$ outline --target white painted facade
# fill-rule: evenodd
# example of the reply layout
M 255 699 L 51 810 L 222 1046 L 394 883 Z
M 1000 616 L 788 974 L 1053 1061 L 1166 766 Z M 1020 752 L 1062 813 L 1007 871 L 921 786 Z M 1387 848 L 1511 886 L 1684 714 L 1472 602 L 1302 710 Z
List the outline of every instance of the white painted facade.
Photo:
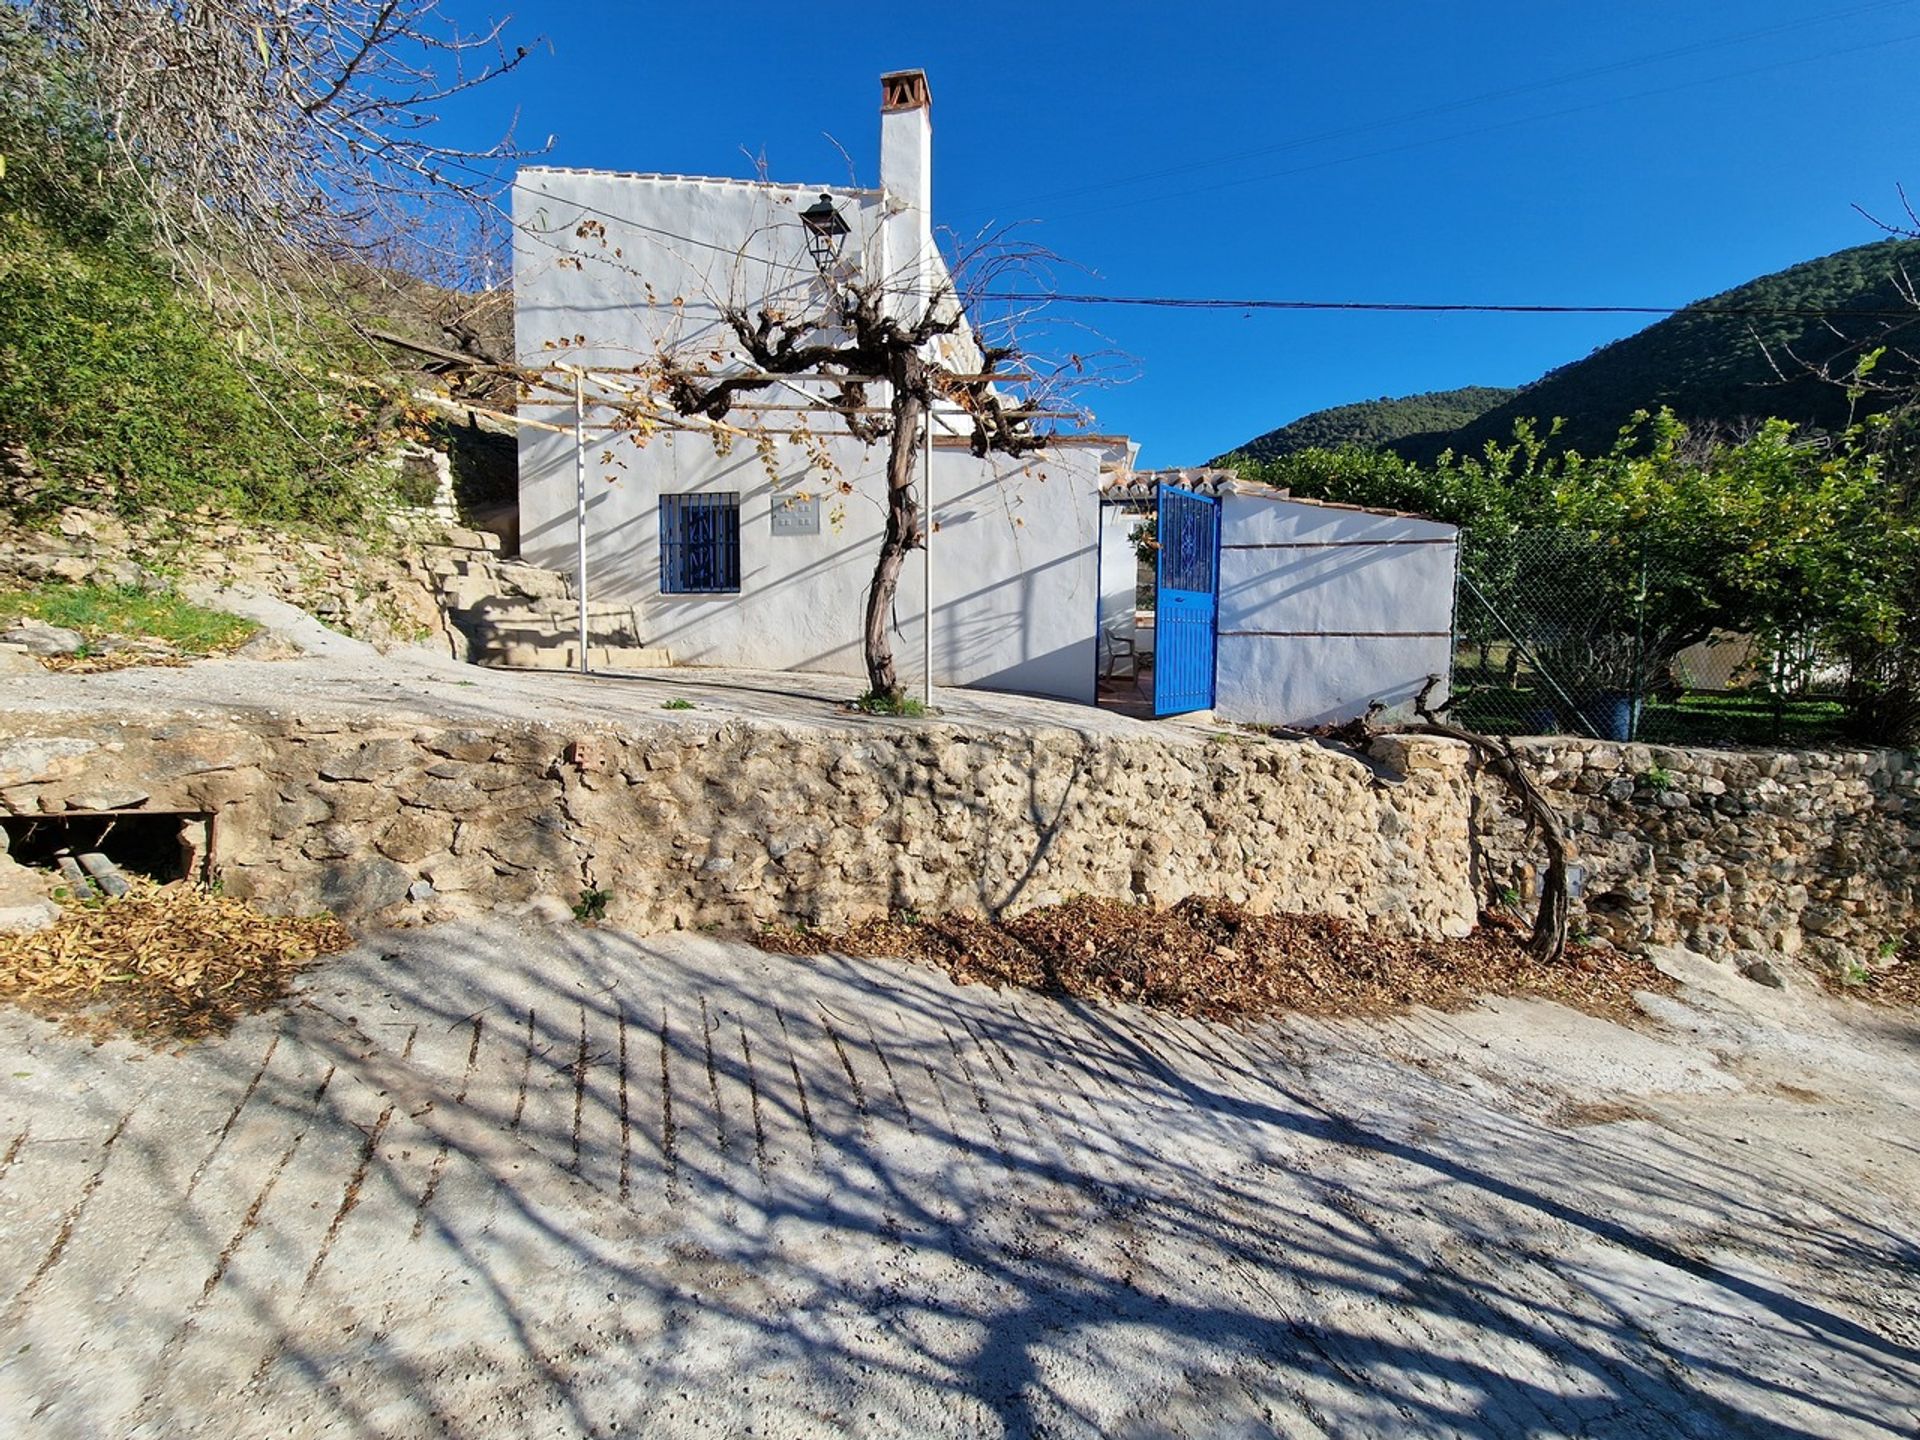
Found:
M 764 447 L 682 432 L 610 433 L 594 401 L 627 370 L 668 354 L 724 371 L 748 368 L 721 316 L 721 305 L 774 306 L 796 315 L 828 313 L 828 288 L 808 251 L 799 213 L 827 193 L 850 227 L 840 263 L 886 278 L 893 304 L 916 307 L 947 278 L 930 233 L 930 125 L 925 105 L 882 114 L 882 191 L 528 167 L 514 183 L 516 346 L 523 366 L 577 365 L 604 378 L 588 385 L 586 546 L 589 596 L 638 606 L 648 644 L 667 647 L 676 662 L 862 674 L 861 620 L 884 521 L 885 441 L 868 445 L 830 417 L 792 410 L 826 389 L 799 378 L 742 398 L 728 422 L 756 432 L 811 431 L 811 440 L 781 433 Z M 933 671 L 935 680 L 1091 701 L 1094 687 L 1102 447 L 1070 445 L 1020 459 L 975 457 L 958 443 L 964 419 L 937 413 L 932 468 Z M 572 402 L 539 394 L 522 401 L 519 413 L 568 430 L 521 429 L 520 516 L 522 553 L 537 564 L 573 572 L 578 538 Z M 661 497 L 680 493 L 738 496 L 741 584 L 736 594 L 662 594 Z M 904 684 L 922 677 L 922 555 L 909 554 L 896 603 L 895 654 Z M 817 504 L 818 533 L 775 533 L 775 515 Z M 934 342 L 957 371 L 978 367 L 970 334 Z M 885 405 L 885 385 L 872 385 L 868 403 Z
M 1226 720 L 1305 726 L 1340 722 L 1359 716 L 1375 701 L 1404 712 L 1429 675 L 1449 676 L 1458 533 L 1456 527 L 1423 518 L 1298 500 L 1256 486 L 1223 486 L 1215 714 Z
M 1107 506 L 1102 514 L 1100 552 L 1100 600 L 1099 621 L 1103 633 L 1118 634 L 1130 642 L 1134 638 L 1139 572 L 1138 552 L 1131 533 L 1147 516 L 1119 506 Z

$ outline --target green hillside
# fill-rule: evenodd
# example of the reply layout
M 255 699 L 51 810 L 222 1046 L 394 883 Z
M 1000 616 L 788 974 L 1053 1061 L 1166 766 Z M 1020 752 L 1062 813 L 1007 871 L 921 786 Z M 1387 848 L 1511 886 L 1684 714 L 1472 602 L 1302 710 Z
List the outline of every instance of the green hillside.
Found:
M 1668 406 L 1689 425 L 1740 428 L 1772 416 L 1831 430 L 1846 426 L 1849 404 L 1845 391 L 1807 372 L 1810 366 L 1826 365 L 1844 374 L 1860 354 L 1884 344 L 1920 349 L 1920 313 L 1902 296 L 1902 268 L 1920 279 L 1920 241 L 1888 240 L 1822 257 L 1752 281 L 1696 304 L 1718 310 L 1838 312 L 1830 316 L 1709 314 L 1692 307 L 1542 377 L 1509 400 L 1444 436 L 1429 436 L 1394 447 L 1413 459 L 1429 459 L 1448 444 L 1470 450 L 1510 438 L 1517 420 L 1566 421 L 1557 443 L 1585 454 L 1605 450 L 1636 410 Z M 1903 362 L 1890 352 L 1877 374 L 1892 379 Z M 1871 312 L 1892 312 L 1910 317 L 1892 321 Z
M 1237 447 L 1235 455 L 1254 460 L 1272 460 L 1309 448 L 1335 449 L 1347 444 L 1379 449 L 1414 437 L 1453 432 L 1520 393 L 1508 388 L 1471 386 L 1398 398 L 1386 397 L 1315 411 Z
M 1409 459 L 1428 464 L 1447 448 L 1476 454 L 1486 443 L 1510 441 L 1517 421 L 1533 420 L 1542 434 L 1556 418 L 1565 423 L 1553 446 L 1593 454 L 1608 450 L 1636 410 L 1667 407 L 1696 430 L 1742 433 L 1761 419 L 1776 417 L 1827 430 L 1845 427 L 1850 403 L 1844 389 L 1809 372 L 1819 366 L 1844 375 L 1863 353 L 1889 345 L 1875 378 L 1897 379 L 1913 365 L 1897 351 L 1920 352 L 1920 312 L 1907 298 L 1906 274 L 1920 285 L 1920 241 L 1890 239 L 1812 260 L 1725 291 L 1552 372 L 1516 392 L 1476 387 L 1393 400 L 1372 401 L 1316 412 L 1237 448 L 1239 454 L 1266 461 L 1312 446 L 1389 449 Z

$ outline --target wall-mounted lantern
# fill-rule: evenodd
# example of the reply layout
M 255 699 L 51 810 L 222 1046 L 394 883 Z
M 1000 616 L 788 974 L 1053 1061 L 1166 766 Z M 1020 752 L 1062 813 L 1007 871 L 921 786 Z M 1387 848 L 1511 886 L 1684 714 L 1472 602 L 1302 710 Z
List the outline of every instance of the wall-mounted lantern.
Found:
M 799 217 L 807 232 L 808 251 L 819 268 L 824 272 L 839 258 L 845 237 L 850 233 L 850 227 L 833 203 L 830 194 L 823 192 L 818 201 L 800 213 Z

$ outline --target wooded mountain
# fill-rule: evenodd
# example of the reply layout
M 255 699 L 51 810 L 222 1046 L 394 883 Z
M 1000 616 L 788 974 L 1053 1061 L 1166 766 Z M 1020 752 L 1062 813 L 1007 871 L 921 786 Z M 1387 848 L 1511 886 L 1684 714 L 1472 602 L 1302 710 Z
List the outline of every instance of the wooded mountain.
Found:
M 1334 449 L 1347 444 L 1379 449 L 1411 437 L 1452 432 L 1520 393 L 1512 388 L 1471 386 L 1457 389 L 1353 403 L 1312 412 L 1276 430 L 1270 431 L 1239 447 L 1238 455 L 1255 460 L 1272 460 L 1308 448 Z
M 1267 459 L 1314 444 L 1350 443 L 1393 450 L 1415 461 L 1430 461 L 1445 449 L 1477 453 L 1487 442 L 1510 440 L 1517 421 L 1531 419 L 1543 434 L 1556 417 L 1565 423 L 1554 445 L 1590 454 L 1607 450 L 1636 410 L 1668 406 L 1688 424 L 1738 431 L 1761 419 L 1777 417 L 1824 429 L 1843 428 L 1850 408 L 1844 389 L 1810 373 L 1813 366 L 1844 374 L 1865 352 L 1888 345 L 1875 378 L 1893 379 L 1914 368 L 1898 351 L 1920 351 L 1920 313 L 1902 297 L 1902 270 L 1920 283 L 1920 241 L 1889 239 L 1798 264 L 1710 297 L 1512 392 L 1472 388 L 1319 410 L 1239 447 L 1239 453 Z M 1438 400 L 1483 395 L 1502 397 L 1462 419 L 1425 427 L 1398 424 L 1397 416 L 1427 414 Z

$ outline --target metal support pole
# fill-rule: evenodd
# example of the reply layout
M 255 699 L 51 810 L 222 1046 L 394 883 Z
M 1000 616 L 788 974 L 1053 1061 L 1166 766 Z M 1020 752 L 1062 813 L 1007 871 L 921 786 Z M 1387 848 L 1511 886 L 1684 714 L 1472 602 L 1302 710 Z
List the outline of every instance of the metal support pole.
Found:
M 577 369 L 574 375 L 576 506 L 576 587 L 578 600 L 579 668 L 583 675 L 590 672 L 588 648 L 589 640 L 587 546 L 587 500 L 584 377 Z
M 923 705 L 930 709 L 933 702 L 933 581 L 931 547 L 933 528 L 932 460 L 933 454 L 933 403 L 929 401 L 926 411 L 923 434 L 922 536 L 923 564 Z

